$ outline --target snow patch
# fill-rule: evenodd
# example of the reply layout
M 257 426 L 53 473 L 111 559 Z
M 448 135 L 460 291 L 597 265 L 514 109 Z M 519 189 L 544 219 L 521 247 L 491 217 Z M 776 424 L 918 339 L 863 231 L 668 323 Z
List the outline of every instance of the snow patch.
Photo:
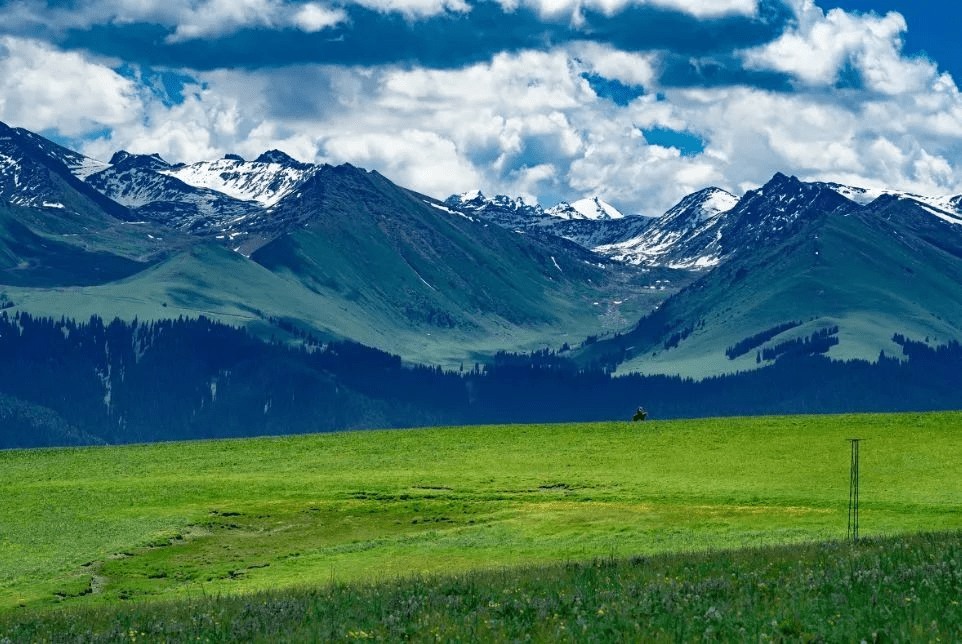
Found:
M 738 204 L 739 198 L 732 194 L 722 190 L 717 190 L 712 192 L 708 198 L 703 202 L 701 208 L 704 215 L 703 219 L 707 219 L 710 215 L 715 215 L 729 211 Z
M 611 205 L 601 200 L 597 197 L 575 201 L 571 206 L 586 219 L 618 219 L 623 218 L 623 214 Z
M 572 203 L 562 202 L 544 211 L 547 214 L 553 217 L 569 220 L 581 219 L 596 220 L 607 220 L 620 219 L 625 216 L 614 207 L 598 198 L 594 197 L 579 200 Z
M 473 222 L 475 221 L 473 218 L 459 211 L 454 210 L 433 202 L 424 199 L 424 203 L 425 203 L 437 209 L 451 214 L 460 216 Z
M 185 183 L 196 188 L 205 188 L 217 191 L 238 200 L 257 202 L 266 207 L 272 206 L 291 193 L 317 170 L 313 165 L 306 170 L 277 163 L 249 162 L 232 159 L 220 159 L 162 170 L 163 174 L 176 178 Z
M 90 158 L 81 156 L 78 160 L 71 160 L 67 163 L 68 167 L 72 174 L 82 181 L 87 179 L 88 177 L 111 167 L 111 164 Z
M 931 206 L 924 203 L 920 203 L 920 208 L 949 223 L 958 225 L 962 225 L 962 217 L 957 216 Z

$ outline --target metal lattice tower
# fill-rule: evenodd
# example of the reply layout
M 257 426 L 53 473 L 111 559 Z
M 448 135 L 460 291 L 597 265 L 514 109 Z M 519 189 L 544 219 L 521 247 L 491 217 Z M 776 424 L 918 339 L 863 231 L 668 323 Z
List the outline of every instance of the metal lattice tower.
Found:
M 851 444 L 850 485 L 850 490 L 848 512 L 848 529 L 847 538 L 857 544 L 859 531 L 859 444 L 862 439 L 848 439 Z

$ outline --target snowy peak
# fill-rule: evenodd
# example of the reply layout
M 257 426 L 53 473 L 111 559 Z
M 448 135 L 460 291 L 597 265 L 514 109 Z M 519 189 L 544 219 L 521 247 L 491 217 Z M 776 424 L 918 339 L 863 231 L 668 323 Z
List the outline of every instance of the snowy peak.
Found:
M 616 219 L 620 219 L 625 216 L 613 206 L 603 201 L 597 197 L 579 200 L 570 205 L 587 219 L 599 220 Z
M 801 182 L 797 177 L 790 177 L 778 172 L 773 178 L 760 189 L 748 192 L 732 211 L 736 222 L 735 227 L 742 229 L 738 236 L 748 235 L 744 238 L 745 243 L 753 243 L 772 236 L 785 233 L 797 222 L 828 214 L 840 208 L 854 205 L 852 201 L 822 184 Z
M 486 197 L 480 190 L 473 190 L 458 195 L 454 195 L 445 200 L 446 204 L 455 207 L 474 211 L 497 210 L 540 216 L 544 214 L 540 206 L 526 203 L 523 198 L 513 198 L 506 195 L 497 195 L 491 198 Z
M 682 230 L 693 230 L 717 218 L 722 214 L 734 208 L 739 203 L 739 198 L 724 190 L 714 187 L 710 187 L 687 196 L 675 206 L 668 210 L 662 218 L 662 225 Z
M 581 212 L 571 204 L 563 202 L 548 212 L 536 204 L 529 204 L 522 198 L 513 198 L 501 194 L 489 199 L 478 189 L 450 197 L 444 202 L 447 206 L 466 214 L 514 231 L 539 236 L 560 237 L 588 249 L 635 237 L 650 224 L 651 219 L 639 216 L 624 217 L 615 209 L 601 200 L 587 199 L 576 203 Z
M 562 202 L 545 211 L 547 215 L 567 220 L 579 219 L 598 220 L 607 220 L 620 219 L 625 216 L 614 207 L 597 197 L 578 200 L 572 203 Z
M 750 252 L 760 244 L 767 244 L 791 234 L 804 222 L 826 215 L 846 206 L 859 207 L 836 192 L 821 185 L 801 182 L 798 178 L 778 173 L 760 189 L 749 192 L 741 199 L 719 188 L 707 188 L 684 198 L 635 239 L 594 249 L 616 260 L 644 266 L 657 266 L 693 270 L 707 270 L 727 261 L 735 252 Z
M 479 213 L 498 213 L 503 219 L 505 215 L 520 216 L 539 221 L 546 218 L 566 220 L 611 220 L 620 219 L 625 216 L 613 206 L 596 197 L 579 200 L 572 203 L 562 202 L 548 209 L 543 209 L 538 205 L 529 204 L 522 198 L 514 198 L 504 195 L 497 195 L 491 198 L 487 197 L 478 189 L 449 197 L 445 202 L 449 206 Z
M 72 150 L 65 148 L 23 128 L 11 128 L 0 121 L 0 139 L 8 141 L 10 145 L 18 145 L 21 149 L 25 146 L 34 152 L 63 164 L 73 175 L 82 180 L 91 174 L 102 170 L 109 166 L 105 163 L 85 156 Z
M 217 191 L 238 200 L 258 202 L 262 207 L 271 207 L 298 187 L 316 171 L 316 166 L 295 161 L 282 152 L 274 150 L 264 153 L 251 163 L 236 155 L 227 155 L 223 159 L 170 167 L 164 173 L 194 187 Z
M 907 199 L 918 202 L 931 213 L 943 219 L 947 219 L 953 223 L 962 223 L 962 200 L 962 196 L 927 196 L 906 192 L 884 189 L 873 189 L 844 185 L 836 183 L 821 183 L 817 185 L 823 186 L 861 205 L 865 206 L 884 198 Z
M 255 161 L 255 163 L 266 164 L 274 164 L 301 170 L 305 170 L 310 167 L 310 164 L 304 163 L 296 160 L 287 154 L 277 149 L 272 149 L 261 154 Z M 224 159 L 233 160 L 242 160 L 238 155 L 227 155 Z
M 159 172 L 170 167 L 170 164 L 165 161 L 159 154 L 155 153 L 148 155 L 144 155 L 132 154 L 126 151 L 122 150 L 115 153 L 111 158 L 109 165 L 119 169 L 141 169 Z
M 618 243 L 597 247 L 596 251 L 618 261 L 643 266 L 663 266 L 676 269 L 701 270 L 712 268 L 722 262 L 726 254 L 721 244 L 725 214 L 737 205 L 740 199 L 722 189 L 711 187 L 685 197 L 636 237 Z
M 93 212 L 99 209 L 116 218 L 126 220 L 130 213 L 117 203 L 111 201 L 81 181 L 78 177 L 106 166 L 63 147 L 29 131 L 0 124 L 0 202 L 5 202 L 15 206 L 54 209 L 58 212 Z
M 497 195 L 492 198 L 487 197 L 478 190 L 474 190 L 450 197 L 443 202 L 446 206 L 466 214 L 511 230 L 523 230 L 546 219 L 545 213 L 540 206 L 527 204 L 523 198 L 512 198 L 505 195 Z

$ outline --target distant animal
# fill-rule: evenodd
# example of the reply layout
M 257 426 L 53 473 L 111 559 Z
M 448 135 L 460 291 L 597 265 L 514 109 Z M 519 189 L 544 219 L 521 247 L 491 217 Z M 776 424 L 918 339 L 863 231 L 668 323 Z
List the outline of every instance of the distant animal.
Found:
M 642 407 L 638 407 L 632 419 L 634 421 L 645 421 L 649 413 Z

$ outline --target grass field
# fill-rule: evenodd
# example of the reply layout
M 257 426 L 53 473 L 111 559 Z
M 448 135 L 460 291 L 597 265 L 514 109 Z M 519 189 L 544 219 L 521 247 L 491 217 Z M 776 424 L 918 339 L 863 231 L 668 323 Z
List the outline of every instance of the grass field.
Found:
M 182 599 L 344 582 L 390 582 L 412 574 L 457 573 L 510 566 L 829 540 L 845 537 L 849 465 L 848 437 L 861 436 L 862 534 L 879 535 L 962 528 L 962 413 L 793 417 L 576 425 L 451 428 L 97 448 L 0 452 L 0 614 L 56 606 L 95 606 L 122 600 Z
M 856 544 L 833 542 L 589 561 L 432 576 L 415 576 L 375 584 L 355 583 L 149 603 L 119 603 L 101 606 L 0 614 L 0 642 L 128 643 L 139 642 L 482 642 L 848 642 L 956 642 L 962 640 L 962 532 L 868 538 Z

